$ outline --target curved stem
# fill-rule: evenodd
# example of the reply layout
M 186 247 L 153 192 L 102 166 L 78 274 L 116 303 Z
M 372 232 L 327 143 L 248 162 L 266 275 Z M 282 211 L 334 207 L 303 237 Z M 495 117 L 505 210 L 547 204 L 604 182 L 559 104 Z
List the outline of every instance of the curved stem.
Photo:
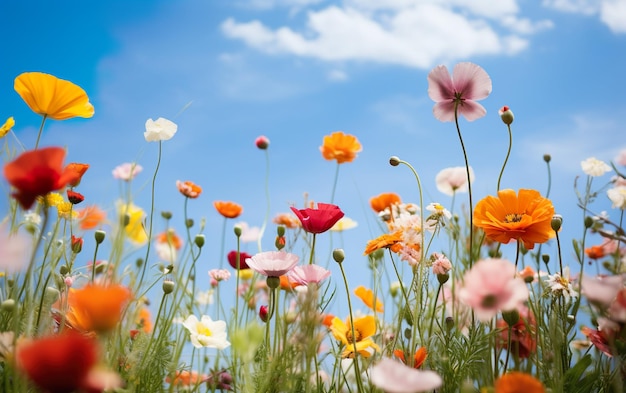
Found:
M 509 137 L 509 143 L 507 153 L 502 167 L 498 178 L 497 187 L 497 191 L 501 190 L 500 189 L 501 180 L 503 175 L 503 173 L 509 159 L 512 147 L 512 133 L 510 125 L 507 125 Z
M 548 184 L 546 194 L 546 198 L 548 198 L 551 190 L 551 181 L 552 183 L 551 171 L 550 162 L 548 161 L 546 161 L 548 176 Z
M 353 364 L 355 368 L 355 373 L 357 384 L 357 388 L 359 393 L 363 392 L 363 389 L 358 361 L 359 352 L 357 351 L 357 347 L 355 338 L 357 337 L 356 332 L 354 326 L 354 320 L 351 302 L 350 297 L 350 292 L 348 283 L 344 268 L 342 263 L 339 263 L 339 265 L 343 280 L 347 295 L 347 301 L 348 305 L 349 313 L 350 326 L 352 335 L 352 342 L 354 354 L 353 360 Z

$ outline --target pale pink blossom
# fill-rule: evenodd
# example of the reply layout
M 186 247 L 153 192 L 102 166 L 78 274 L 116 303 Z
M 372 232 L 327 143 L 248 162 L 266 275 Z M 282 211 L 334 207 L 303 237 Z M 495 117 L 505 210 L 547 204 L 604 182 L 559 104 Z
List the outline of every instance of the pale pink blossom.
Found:
M 419 370 L 389 358 L 383 358 L 370 369 L 370 382 L 387 393 L 413 393 L 431 391 L 441 386 L 443 382 L 442 378 L 435 372 L 430 370 Z
M 614 161 L 618 164 L 622 166 L 626 166 L 626 148 L 621 150 L 620 151 L 616 157 L 615 157 Z
M 32 252 L 32 239 L 22 231 L 11 233 L 7 224 L 2 224 L 0 227 L 0 271 L 10 274 L 25 270 L 29 263 Z
M 621 276 L 596 276 L 594 277 L 583 275 L 580 285 L 581 285 L 581 294 L 587 298 L 592 303 L 604 309 L 606 309 L 616 298 L 619 291 L 624 288 L 625 282 L 625 278 Z
M 320 266 L 312 264 L 301 266 L 295 266 L 287 275 L 290 281 L 297 283 L 301 285 L 316 284 L 320 283 L 331 275 L 330 271 Z
M 225 269 L 213 269 L 208 272 L 213 284 L 213 280 L 217 283 L 213 286 L 217 285 L 219 282 L 228 280 L 231 276 L 231 272 Z
M 449 259 L 443 254 L 434 252 L 431 258 L 433 261 L 432 265 L 432 269 L 433 273 L 439 275 L 448 273 L 452 269 L 452 265 Z
M 260 235 L 261 235 L 261 231 L 259 227 L 252 227 L 246 222 L 240 222 L 236 224 L 241 230 L 240 242 L 245 243 L 257 242 Z
M 143 169 L 141 165 L 134 163 L 124 163 L 114 168 L 112 172 L 114 178 L 120 180 L 129 181 L 134 179 Z
M 459 300 L 474 309 L 476 318 L 486 323 L 500 311 L 506 311 L 517 309 L 529 296 L 529 291 L 524 281 L 516 275 L 515 267 L 510 261 L 502 259 L 486 259 L 477 261 L 472 268 L 464 274 L 463 286 L 459 291 Z
M 434 117 L 441 121 L 455 121 L 455 107 L 458 116 L 464 116 L 469 122 L 484 116 L 486 112 L 485 108 L 476 102 L 487 97 L 492 92 L 492 83 L 490 78 L 483 68 L 473 63 L 466 62 L 456 64 L 451 77 L 446 66 L 440 65 L 434 68 L 428 75 L 428 95 L 435 103 L 433 110 Z
M 436 186 L 439 191 L 446 195 L 452 196 L 457 192 L 467 192 L 468 188 L 466 167 L 451 167 L 441 170 L 436 176 Z M 473 169 L 469 166 L 470 180 L 473 183 L 475 177 Z
M 246 262 L 250 268 L 263 275 L 271 277 L 278 277 L 283 275 L 290 271 L 298 263 L 299 259 L 297 255 L 285 252 L 286 251 L 270 251 L 258 253 L 251 257 L 246 259 Z
M 414 248 L 409 246 L 404 245 L 398 253 L 401 260 L 408 262 L 410 266 L 414 267 L 418 265 L 421 259 L 421 253 Z

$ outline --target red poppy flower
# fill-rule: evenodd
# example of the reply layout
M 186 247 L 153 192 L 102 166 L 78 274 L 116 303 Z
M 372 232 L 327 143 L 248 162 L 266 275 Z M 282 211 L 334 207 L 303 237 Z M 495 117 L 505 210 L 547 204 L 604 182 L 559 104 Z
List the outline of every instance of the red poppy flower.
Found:
M 76 181 L 80 177 L 77 172 L 67 167 L 63 168 L 63 161 L 65 157 L 65 149 L 58 147 L 50 147 L 29 151 L 23 153 L 14 160 L 6 164 L 4 168 L 4 174 L 6 179 L 17 191 L 11 195 L 17 199 L 23 209 L 29 209 L 33 204 L 37 197 L 61 189 L 67 185 Z
M 308 208 L 304 209 L 297 209 L 291 206 L 291 209 L 299 219 L 302 225 L 302 228 L 307 232 L 316 234 L 325 232 L 331 228 L 334 224 L 342 218 L 344 214 L 338 206 L 332 204 L 318 203 L 317 205 L 317 209 Z
M 60 335 L 52 336 L 38 339 L 18 345 L 16 355 L 19 368 L 26 374 L 29 379 L 43 391 L 53 393 L 67 393 L 76 391 L 85 386 L 88 374 L 97 361 L 97 348 L 94 340 L 85 336 L 75 333 L 66 333 Z
M 68 199 L 71 204 L 75 205 L 80 203 L 84 200 L 84 196 L 81 194 L 77 192 L 68 189 L 67 192 Z
M 82 177 L 89 168 L 89 164 L 79 163 L 72 162 L 74 163 L 69 163 L 67 166 L 67 170 L 69 170 L 73 171 L 77 174 L 78 178 L 75 180 L 69 183 L 69 186 L 73 187 L 77 187 L 80 183 Z
M 240 252 L 239 255 L 239 266 L 240 270 L 245 269 L 249 269 L 249 267 L 245 261 L 247 259 L 252 257 L 253 256 L 245 252 Z M 227 258 L 230 265 L 235 269 L 237 269 L 237 251 L 232 251 L 228 252 Z

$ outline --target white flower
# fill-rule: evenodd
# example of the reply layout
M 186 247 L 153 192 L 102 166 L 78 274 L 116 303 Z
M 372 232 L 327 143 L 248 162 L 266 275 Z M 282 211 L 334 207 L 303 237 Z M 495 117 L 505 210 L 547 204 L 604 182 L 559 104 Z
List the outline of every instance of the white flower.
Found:
M 450 219 L 452 217 L 451 212 L 447 210 L 444 206 L 438 203 L 430 203 L 426 208 L 426 210 L 431 212 L 433 217 L 434 216 L 445 217 L 446 219 Z
M 177 252 L 176 248 L 172 245 L 165 243 L 158 242 L 154 245 L 156 253 L 160 259 L 164 261 L 172 264 L 176 261 L 177 257 Z
M 468 190 L 467 179 L 467 172 L 465 167 L 452 167 L 441 170 L 436 176 L 436 185 L 438 190 L 443 193 L 451 196 L 458 192 L 465 192 Z M 473 169 L 469 167 L 470 181 L 473 182 L 475 177 L 474 174 Z
M 551 290 L 553 295 L 562 295 L 567 301 L 571 297 L 577 297 L 577 292 L 571 284 L 570 273 L 569 267 L 565 267 L 562 277 L 558 271 L 553 275 L 549 275 L 546 281 Z
M 615 187 L 607 190 L 607 197 L 611 200 L 613 208 L 618 208 L 623 210 L 626 209 L 626 186 Z
M 241 230 L 240 242 L 245 243 L 250 243 L 257 242 L 261 233 L 259 227 L 250 227 L 247 222 L 240 222 L 236 224 Z
M 145 126 L 146 131 L 144 133 L 145 140 L 149 142 L 156 141 L 162 141 L 171 139 L 177 131 L 177 125 L 171 121 L 167 119 L 161 117 L 154 121 L 151 118 L 146 121 Z
M 231 345 L 227 340 L 226 324 L 223 320 L 213 321 L 209 316 L 203 315 L 199 321 L 195 315 L 191 315 L 181 324 L 189 331 L 192 344 L 197 348 L 205 347 L 210 348 L 224 349 Z
M 626 166 L 626 149 L 622 149 L 615 158 L 614 161 L 618 164 L 624 166 Z
M 431 391 L 441 386 L 443 382 L 442 378 L 435 372 L 430 370 L 424 371 L 415 369 L 393 360 L 389 358 L 383 358 L 370 370 L 370 382 L 387 393 L 413 393 Z
M 610 171 L 611 171 L 611 167 L 603 161 L 599 160 L 594 157 L 591 157 L 581 162 L 581 167 L 584 173 L 590 176 L 596 177 L 601 176 Z
M 29 211 L 24 214 L 24 220 L 26 223 L 38 226 L 40 225 L 42 221 L 42 217 L 37 213 L 32 211 Z
M 210 289 L 206 291 L 201 291 L 197 293 L 195 300 L 198 305 L 212 305 L 214 302 L 214 289 Z
M 113 177 L 120 180 L 129 181 L 135 178 L 137 174 L 138 174 L 144 169 L 141 165 L 134 163 L 123 163 L 115 168 L 112 172 Z
M 15 233 L 11 233 L 7 224 L 2 224 L 0 227 L 0 271 L 10 274 L 25 270 L 29 263 L 32 250 L 32 239 L 22 231 Z

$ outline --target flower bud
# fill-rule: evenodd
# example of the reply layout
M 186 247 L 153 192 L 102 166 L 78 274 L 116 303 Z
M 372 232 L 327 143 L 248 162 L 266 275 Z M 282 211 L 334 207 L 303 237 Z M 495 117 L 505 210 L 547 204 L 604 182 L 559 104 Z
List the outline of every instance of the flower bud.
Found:
M 81 194 L 77 192 L 71 190 L 67 190 L 67 194 L 68 200 L 72 205 L 75 205 L 80 203 L 84 200 L 84 196 Z
M 509 326 L 510 327 L 514 325 L 519 321 L 520 317 L 520 315 L 518 311 L 514 309 L 515 310 L 505 311 L 502 312 L 502 316 L 504 320 Z
M 51 304 L 55 302 L 59 299 L 60 295 L 60 291 L 57 289 L 53 287 L 46 287 L 44 294 L 44 299 Z
M 443 274 L 437 274 L 437 278 L 438 282 L 442 285 L 446 283 L 447 282 L 449 278 L 449 274 L 447 273 Z
M 296 321 L 297 319 L 298 314 L 296 312 L 292 311 L 289 311 L 284 314 L 284 321 L 288 324 L 290 324 Z
M 547 265 L 549 263 L 550 259 L 550 255 L 546 254 L 542 254 L 542 261 Z
M 400 282 L 396 281 L 392 283 L 391 284 L 389 288 L 389 289 L 391 296 L 395 298 L 398 294 L 401 289 L 401 287 Z
M 285 235 L 285 226 L 283 225 L 279 225 L 277 228 L 277 235 L 282 237 L 283 236 Z
M 594 221 L 592 217 L 590 216 L 586 216 L 584 220 L 584 225 L 586 229 L 588 229 L 592 227 L 594 223 Z
M 168 211 L 162 211 L 161 214 L 162 218 L 166 219 L 167 220 L 171 219 L 172 217 L 172 213 Z
M 398 166 L 400 164 L 400 160 L 399 157 L 395 156 L 391 156 L 393 157 L 390 157 L 389 162 L 391 166 Z
M 199 234 L 195 236 L 194 241 L 194 242 L 198 248 L 202 248 L 204 246 L 205 242 L 205 235 L 203 234 Z
M 101 244 L 104 240 L 106 236 L 106 232 L 105 232 L 102 230 L 96 230 L 94 233 L 94 237 L 97 244 Z
M 547 163 L 549 163 L 551 160 L 551 155 L 549 154 L 544 154 L 543 156 L 543 160 Z
M 267 286 L 271 289 L 275 289 L 279 287 L 280 285 L 280 278 L 278 277 L 272 276 L 268 276 L 266 280 Z
M 333 258 L 336 262 L 341 264 L 344 260 L 345 258 L 345 254 L 343 249 L 334 249 L 332 253 Z
M 65 275 L 69 273 L 69 269 L 66 265 L 62 265 L 59 269 L 59 273 L 62 275 Z
M 2 311 L 9 312 L 13 311 L 14 308 L 16 303 L 14 299 L 6 299 L 0 304 L 0 308 Z
M 175 283 L 171 280 L 165 279 L 167 280 L 164 280 L 162 285 L 163 291 L 165 294 L 169 294 L 173 292 L 175 288 Z
M 286 243 L 285 237 L 283 236 L 277 236 L 275 240 L 275 245 L 278 251 L 282 250 L 285 247 Z
M 83 245 L 83 238 L 72 235 L 71 238 L 71 248 L 73 253 L 76 254 L 80 253 L 82 249 Z
M 507 125 L 509 125 L 513 123 L 514 117 L 513 113 L 508 106 L 504 106 L 499 110 L 499 114 L 503 122 Z
M 563 220 L 562 216 L 558 214 L 555 214 L 552 219 L 551 222 L 551 226 L 554 231 L 557 232 L 561 229 L 562 224 Z
M 260 319 L 264 322 L 267 322 L 268 320 L 269 315 L 268 310 L 268 306 L 265 305 L 261 305 L 259 311 L 259 315 Z
M 268 148 L 270 142 L 268 138 L 262 135 L 258 137 L 257 137 L 255 141 L 255 144 L 258 149 L 265 150 Z
M 239 238 L 242 234 L 242 230 L 241 226 L 237 224 L 233 227 L 235 235 Z
M 144 261 L 142 258 L 137 258 L 136 262 L 135 263 L 136 267 L 139 268 L 143 265 Z
M 190 218 L 188 218 L 185 222 L 186 227 L 189 228 L 193 227 L 194 223 L 194 220 Z

